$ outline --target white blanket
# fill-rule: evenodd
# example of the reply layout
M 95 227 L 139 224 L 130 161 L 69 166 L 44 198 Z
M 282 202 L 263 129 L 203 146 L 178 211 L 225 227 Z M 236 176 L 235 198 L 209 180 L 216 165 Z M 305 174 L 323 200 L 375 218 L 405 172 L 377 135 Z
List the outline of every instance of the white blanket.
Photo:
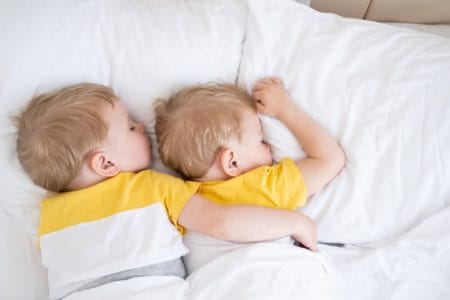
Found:
M 262 77 L 277 75 L 282 78 L 292 99 L 328 130 L 342 146 L 347 159 L 345 167 L 338 176 L 309 200 L 304 211 L 319 222 L 319 239 L 332 242 L 355 243 L 367 243 L 398 236 L 450 204 L 450 39 L 362 20 L 348 19 L 333 15 L 320 13 L 291 1 L 249 0 L 249 18 L 243 56 L 240 69 L 239 82 L 251 89 L 255 82 Z M 267 141 L 271 144 L 275 160 L 287 156 L 298 158 L 304 155 L 297 141 L 279 121 L 265 116 L 262 120 Z
M 347 155 L 347 166 L 338 178 L 313 198 L 305 211 L 319 221 L 319 239 L 348 244 L 342 248 L 321 245 L 318 255 L 287 244 L 266 243 L 241 246 L 210 258 L 185 280 L 173 277 L 143 277 L 114 283 L 70 295 L 68 299 L 432 299 L 450 299 L 450 57 L 450 40 L 386 25 L 319 14 L 292 1 L 249 0 L 249 7 L 241 0 L 199 1 L 195 0 L 99 1 L 45 0 L 31 1 L 0 1 L 0 140 L 1 187 L 0 202 L 0 299 L 46 299 L 48 295 L 46 271 L 42 266 L 34 237 L 39 219 L 39 202 L 45 192 L 31 183 L 20 167 L 15 154 L 15 130 L 9 118 L 18 112 L 34 93 L 83 81 L 89 81 L 111 85 L 137 119 L 147 120 L 150 102 L 184 86 L 213 80 L 230 82 L 237 80 L 248 87 L 262 76 L 277 75 L 283 78 L 292 96 L 339 139 Z M 301 150 L 294 140 L 285 139 L 278 124 L 265 120 L 264 125 L 277 157 L 287 153 L 301 156 Z M 164 171 L 156 156 L 156 167 Z
M 220 256 L 190 275 L 186 281 L 172 277 L 147 277 L 112 283 L 98 288 L 74 294 L 66 299 L 147 299 L 153 297 L 160 299 L 372 299 L 447 299 L 450 294 L 449 278 L 450 270 L 450 208 L 432 216 L 396 240 L 387 240 L 380 243 L 357 246 L 336 247 L 321 245 L 318 254 L 287 244 L 271 243 L 263 243 L 246 246 Z

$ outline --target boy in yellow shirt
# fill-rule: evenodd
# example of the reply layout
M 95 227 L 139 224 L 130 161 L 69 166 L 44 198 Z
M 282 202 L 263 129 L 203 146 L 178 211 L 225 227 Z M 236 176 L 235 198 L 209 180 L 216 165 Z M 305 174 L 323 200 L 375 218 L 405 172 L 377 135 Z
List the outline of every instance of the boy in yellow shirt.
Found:
M 151 150 L 149 140 L 144 130 L 144 125 L 135 121 L 129 116 L 126 108 L 110 88 L 95 84 L 78 84 L 34 97 L 18 118 L 17 152 L 20 163 L 34 183 L 54 193 L 42 201 L 39 240 L 43 265 L 48 269 L 50 298 L 60 298 L 72 293 L 120 280 L 124 280 L 140 276 L 159 275 L 185 276 L 180 257 L 188 253 L 181 241 L 181 234 L 186 229 L 232 241 L 257 241 L 290 235 L 315 249 L 315 227 L 313 222 L 304 215 L 285 210 L 277 210 L 254 206 L 224 206 L 215 204 L 196 194 L 199 184 L 195 182 L 186 182 L 174 177 L 146 169 L 151 165 Z
M 304 206 L 308 197 L 334 178 L 343 167 L 345 162 L 345 156 L 340 146 L 323 128 L 292 101 L 279 78 L 266 78 L 256 84 L 251 96 L 235 85 L 213 84 L 188 88 L 180 91 L 165 101 L 160 101 L 155 105 L 156 117 L 156 132 L 161 158 L 164 163 L 187 179 L 202 182 L 199 190 L 199 194 L 219 204 L 234 204 L 237 195 L 253 204 L 291 209 Z M 262 129 L 257 112 L 277 118 L 290 129 L 304 149 L 307 157 L 296 161 L 286 158 L 277 164 L 273 165 L 269 146 L 264 142 Z

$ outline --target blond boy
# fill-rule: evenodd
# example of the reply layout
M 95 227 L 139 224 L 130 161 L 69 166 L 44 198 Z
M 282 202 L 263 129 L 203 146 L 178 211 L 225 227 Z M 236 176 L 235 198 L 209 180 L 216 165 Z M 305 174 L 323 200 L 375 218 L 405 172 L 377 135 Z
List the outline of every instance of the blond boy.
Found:
M 39 232 L 41 255 L 44 266 L 48 268 L 50 298 L 60 298 L 74 292 L 121 280 L 150 275 L 165 275 L 184 276 L 184 270 L 179 258 L 188 251 L 181 242 L 180 233 L 187 229 L 227 240 L 242 241 L 255 241 L 290 235 L 315 248 L 314 224 L 307 217 L 284 210 L 274 210 L 253 206 L 221 206 L 207 200 L 196 194 L 199 184 L 185 181 L 147 169 L 151 163 L 150 142 L 144 130 L 144 125 L 133 120 L 124 106 L 110 88 L 95 84 L 79 84 L 34 97 L 18 118 L 17 154 L 22 166 L 34 183 L 55 193 L 42 201 Z M 260 221 L 267 219 L 273 221 L 269 227 Z
M 155 108 L 156 114 L 156 132 L 162 161 L 187 179 L 203 182 L 199 190 L 199 194 L 220 204 L 232 204 L 236 195 L 240 195 L 250 203 L 271 207 L 294 209 L 304 205 L 308 197 L 326 184 L 341 170 L 345 162 L 343 151 L 335 140 L 317 123 L 292 101 L 279 78 L 267 78 L 257 83 L 251 96 L 235 85 L 213 84 L 184 89 L 169 98 L 167 102 L 161 100 Z M 262 129 L 257 112 L 276 117 L 290 129 L 302 146 L 307 157 L 297 161 L 286 158 L 277 164 L 273 165 L 269 146 L 264 142 Z M 192 250 L 187 264 L 197 266 L 201 262 L 194 262 Z M 188 246 L 193 248 L 195 241 L 189 235 Z M 208 244 L 202 241 L 197 244 Z

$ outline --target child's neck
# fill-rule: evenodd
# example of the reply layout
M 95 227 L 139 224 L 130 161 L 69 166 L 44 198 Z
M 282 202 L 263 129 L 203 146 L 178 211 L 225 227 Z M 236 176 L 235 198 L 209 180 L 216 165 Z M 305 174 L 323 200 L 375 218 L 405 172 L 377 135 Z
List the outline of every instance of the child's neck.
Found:
M 67 190 L 70 191 L 83 189 L 98 183 L 108 178 L 109 177 L 101 176 L 101 175 L 94 172 L 87 167 L 83 166 L 79 173 L 72 182 L 68 185 Z
M 232 178 L 224 172 L 220 165 L 221 164 L 214 163 L 208 170 L 204 176 L 203 176 L 194 180 L 202 182 L 211 181 L 217 181 L 226 180 L 230 178 Z

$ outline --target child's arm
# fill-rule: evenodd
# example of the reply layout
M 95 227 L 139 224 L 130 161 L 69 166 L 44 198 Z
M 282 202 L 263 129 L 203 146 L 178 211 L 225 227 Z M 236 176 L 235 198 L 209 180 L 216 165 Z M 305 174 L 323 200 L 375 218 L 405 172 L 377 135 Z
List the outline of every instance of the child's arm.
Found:
M 276 239 L 289 235 L 313 251 L 317 251 L 317 236 L 315 223 L 302 213 L 281 209 L 273 209 L 260 206 L 240 205 L 219 205 L 205 199 L 199 195 L 195 194 L 185 205 L 178 220 L 179 223 L 187 229 L 211 236 L 219 239 L 237 242 L 252 242 Z
M 345 164 L 345 156 L 340 146 L 326 130 L 317 122 L 309 116 L 291 100 L 287 92 L 279 78 L 268 78 L 257 83 L 253 92 L 253 96 L 257 103 L 257 107 L 259 112 L 270 116 L 277 117 L 294 135 L 301 145 L 307 156 L 307 158 L 297 161 L 297 164 L 303 175 L 309 196 L 325 185 L 338 174 Z

